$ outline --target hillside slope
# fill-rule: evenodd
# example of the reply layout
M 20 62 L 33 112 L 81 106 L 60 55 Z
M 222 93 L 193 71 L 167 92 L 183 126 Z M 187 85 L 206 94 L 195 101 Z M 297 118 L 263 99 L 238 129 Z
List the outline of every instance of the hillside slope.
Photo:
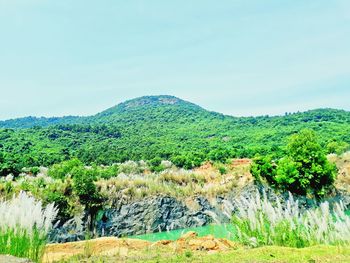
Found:
M 76 156 L 86 163 L 110 164 L 131 159 L 136 160 L 142 159 L 147 160 L 157 157 L 174 160 L 181 164 L 189 167 L 195 165 L 206 159 L 223 160 L 227 157 L 251 157 L 258 153 L 262 154 L 273 153 L 281 155 L 288 136 L 304 128 L 311 128 L 318 132 L 321 143 L 326 147 L 331 141 L 337 144 L 350 143 L 350 112 L 331 109 L 321 109 L 281 116 L 242 117 L 238 118 L 208 111 L 196 105 L 171 96 L 148 96 L 127 101 L 93 116 L 83 117 L 41 118 L 25 118 L 0 122 L 0 160 L 17 167 L 40 165 L 47 165 Z

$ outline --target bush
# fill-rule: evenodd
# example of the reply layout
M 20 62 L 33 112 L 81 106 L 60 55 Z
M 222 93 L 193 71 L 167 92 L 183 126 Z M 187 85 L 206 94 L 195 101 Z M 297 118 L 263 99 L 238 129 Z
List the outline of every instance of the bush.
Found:
M 69 209 L 69 198 L 62 193 L 58 190 L 51 190 L 50 188 L 50 191 L 45 191 L 45 203 L 55 203 L 55 204 L 58 209 L 57 219 L 63 222 L 72 216 L 71 215 Z
M 218 170 L 221 175 L 223 175 L 227 173 L 227 168 L 224 166 L 220 166 L 219 165 Z
M 162 159 L 160 157 L 156 157 L 148 161 L 149 166 L 151 171 L 154 172 L 160 172 L 165 170 L 165 168 L 162 164 Z
M 119 171 L 118 165 L 115 164 L 107 167 L 99 167 L 95 168 L 98 169 L 98 176 L 99 178 L 108 179 L 112 177 L 116 177 L 118 175 L 118 171 Z
M 275 185 L 276 168 L 276 164 L 272 161 L 272 157 L 270 156 L 261 157 L 263 156 L 258 156 L 254 158 L 253 163 L 251 166 L 251 172 L 254 177 L 257 181 L 261 181 L 264 177 L 271 185 Z
M 232 158 L 234 154 L 229 150 L 227 149 L 214 149 L 209 152 L 208 156 L 211 161 L 225 163 L 231 156 Z
M 350 149 L 350 145 L 348 143 L 344 142 L 341 142 L 333 141 L 329 143 L 328 142 L 326 149 L 327 147 L 327 153 L 331 154 L 332 153 L 339 155 L 340 155 L 345 152 L 349 150 Z
M 63 179 L 69 174 L 71 174 L 73 169 L 77 167 L 83 167 L 83 163 L 78 159 L 71 159 L 71 160 L 60 162 L 62 163 L 56 164 L 55 164 L 49 169 L 48 174 L 50 176 L 56 179 Z
M 176 166 L 182 168 L 189 169 L 193 169 L 191 168 L 195 167 L 195 163 L 193 161 L 190 157 L 191 156 L 183 155 L 179 155 L 181 156 L 176 156 L 171 159 L 172 163 Z M 198 163 L 197 161 L 196 164 Z
M 265 194 L 261 197 L 257 192 L 255 196 L 251 196 L 246 199 L 241 199 L 237 204 L 237 208 L 238 212 L 233 216 L 233 223 L 236 230 L 236 239 L 246 245 L 254 246 L 271 245 L 295 247 L 303 247 L 323 244 L 332 245 L 341 245 L 350 243 L 350 217 L 345 214 L 345 208 L 342 202 L 334 204 L 334 209 L 330 209 L 328 201 L 323 203 L 317 208 L 311 209 L 305 211 L 300 208 L 298 203 L 291 194 L 285 204 L 280 198 L 276 197 L 274 205 L 268 200 Z
M 32 167 L 30 168 L 30 172 L 32 175 L 36 175 L 40 173 L 40 168 L 38 167 Z

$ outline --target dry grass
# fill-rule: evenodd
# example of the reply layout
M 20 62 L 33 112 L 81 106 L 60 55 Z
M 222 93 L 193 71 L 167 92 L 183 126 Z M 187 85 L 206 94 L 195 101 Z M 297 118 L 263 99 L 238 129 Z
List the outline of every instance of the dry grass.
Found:
M 160 173 L 121 174 L 116 177 L 99 180 L 96 184 L 100 193 L 112 204 L 121 200 L 134 200 L 141 199 L 147 196 L 162 195 L 167 195 L 179 198 L 184 198 L 197 195 L 201 195 L 210 198 L 230 192 L 233 188 L 242 187 L 253 180 L 249 171 L 250 167 L 250 163 L 238 163 L 227 164 L 220 170 L 223 165 L 219 165 L 207 163 L 203 166 L 193 170 L 185 170 L 172 167 Z M 223 169 L 225 173 L 222 173 Z

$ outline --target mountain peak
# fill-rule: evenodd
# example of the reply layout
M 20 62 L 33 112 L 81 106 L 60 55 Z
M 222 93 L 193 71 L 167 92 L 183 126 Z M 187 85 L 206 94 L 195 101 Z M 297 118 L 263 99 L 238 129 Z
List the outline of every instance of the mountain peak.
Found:
M 170 107 L 176 109 L 182 108 L 185 109 L 204 110 L 199 106 L 190 102 L 181 99 L 174 96 L 168 95 L 156 95 L 158 96 L 152 95 L 154 96 L 144 96 L 125 101 L 96 115 L 101 116 L 112 115 L 117 113 L 147 109 L 145 108 L 152 109 Z
M 172 105 L 186 103 L 186 102 L 174 96 L 166 95 L 160 95 L 156 96 L 144 96 L 129 100 L 126 101 L 118 105 L 117 106 L 121 108 L 129 108 L 127 109 L 140 107 L 148 105 L 150 106 L 165 105 Z

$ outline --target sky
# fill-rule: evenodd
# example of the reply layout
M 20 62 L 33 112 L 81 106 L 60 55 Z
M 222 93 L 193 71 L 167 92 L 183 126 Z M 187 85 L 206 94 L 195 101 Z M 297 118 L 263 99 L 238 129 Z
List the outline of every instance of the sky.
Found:
M 350 110 L 350 0 L 249 0 L 178 0 L 174 1 L 154 0 L 73 0 L 0 0 L 0 119 L 6 119 L 27 116 L 93 115 L 126 100 L 146 95 L 173 95 L 197 104 L 207 109 L 235 116 L 274 115 L 327 107 Z

